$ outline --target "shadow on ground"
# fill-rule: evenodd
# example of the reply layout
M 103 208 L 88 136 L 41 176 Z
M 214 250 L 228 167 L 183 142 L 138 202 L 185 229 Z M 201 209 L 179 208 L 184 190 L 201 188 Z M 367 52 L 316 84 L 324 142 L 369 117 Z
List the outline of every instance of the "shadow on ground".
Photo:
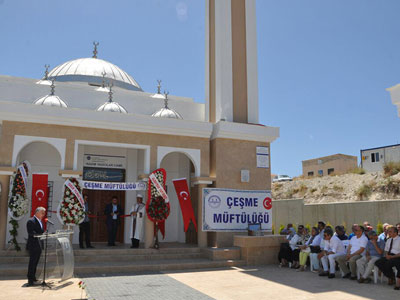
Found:
M 269 281 L 274 282 L 311 293 L 315 294 L 339 291 L 365 298 L 379 300 L 400 299 L 400 291 L 393 290 L 393 286 L 388 286 L 386 282 L 376 284 L 372 283 L 368 284 L 360 284 L 356 281 L 348 279 L 342 279 L 339 272 L 336 273 L 336 278 L 332 279 L 328 279 L 327 277 L 320 277 L 316 274 L 308 271 L 302 272 L 297 272 L 293 269 L 284 268 L 280 268 L 276 265 L 267 265 L 269 266 L 257 267 L 247 267 L 241 268 L 241 272 Z

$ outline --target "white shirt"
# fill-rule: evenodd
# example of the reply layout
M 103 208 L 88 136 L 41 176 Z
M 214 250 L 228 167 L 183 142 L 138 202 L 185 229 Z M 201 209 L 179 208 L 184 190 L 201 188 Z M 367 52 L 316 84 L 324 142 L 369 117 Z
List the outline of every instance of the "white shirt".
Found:
M 298 247 L 297 244 L 300 240 L 300 236 L 297 234 L 295 235 L 290 239 L 289 244 L 292 250 L 294 250 Z
M 117 205 L 116 204 L 112 204 L 113 208 L 113 213 L 117 211 L 118 209 Z M 113 220 L 117 220 L 117 216 L 115 213 L 113 216 Z
M 396 236 L 393 240 L 393 244 L 390 253 L 395 254 L 395 255 L 400 253 L 400 237 L 398 236 Z M 392 238 L 389 238 L 386 242 L 384 250 L 389 253 L 390 243 L 391 245 Z
M 43 225 L 40 219 L 35 216 L 34 216 L 38 221 L 40 225 L 42 230 L 43 230 Z
M 324 250 L 328 252 L 332 252 L 336 254 L 344 254 L 346 253 L 345 248 L 342 242 L 338 237 L 334 235 L 331 238 L 329 241 L 325 240 L 325 246 Z
M 353 254 L 362 248 L 364 248 L 365 249 L 368 242 L 368 240 L 364 233 L 360 238 L 357 238 L 357 236 L 353 236 L 350 241 L 350 247 L 351 245 L 350 254 Z
M 310 242 L 312 238 L 312 235 L 309 239 L 306 244 L 310 246 L 320 246 L 321 242 L 321 237 L 318 235 L 317 234 L 311 244 Z

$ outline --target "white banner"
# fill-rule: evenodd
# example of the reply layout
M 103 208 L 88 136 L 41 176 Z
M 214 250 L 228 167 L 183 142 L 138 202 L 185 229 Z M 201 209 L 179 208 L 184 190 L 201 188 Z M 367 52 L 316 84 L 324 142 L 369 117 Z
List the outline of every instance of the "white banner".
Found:
M 27 192 L 28 176 L 24 167 L 22 163 L 18 168 L 18 169 L 20 172 L 23 179 L 26 193 L 27 193 Z
M 261 224 L 261 230 L 272 230 L 272 206 L 271 191 L 261 190 L 240 190 L 213 188 L 203 188 L 203 231 L 248 231 L 248 224 Z
M 127 191 L 141 191 L 146 190 L 146 183 L 142 182 L 108 182 L 86 181 L 82 181 L 82 185 L 84 189 L 99 190 L 111 190 L 120 191 L 118 190 Z
M 65 186 L 69 188 L 69 189 L 77 198 L 82 206 L 82 207 L 86 207 L 84 205 L 84 201 L 82 195 L 72 182 L 68 179 L 65 183 Z
M 169 200 L 168 196 L 163 187 L 159 182 L 154 174 L 153 173 L 149 175 L 149 177 L 152 182 L 156 188 L 159 193 L 160 193 L 162 197 L 165 201 L 166 204 L 167 202 L 168 204 Z

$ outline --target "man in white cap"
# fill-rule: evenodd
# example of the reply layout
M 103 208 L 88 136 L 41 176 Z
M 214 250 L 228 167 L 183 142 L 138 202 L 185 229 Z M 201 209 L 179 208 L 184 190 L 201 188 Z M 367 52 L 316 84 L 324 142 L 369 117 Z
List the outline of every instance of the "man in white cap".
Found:
M 132 229 L 131 236 L 132 245 L 131 248 L 138 248 L 139 246 L 140 239 L 142 238 L 143 232 L 144 222 L 145 210 L 145 206 L 143 203 L 143 197 L 141 194 L 137 194 L 137 203 L 133 205 L 131 212 L 131 225 Z

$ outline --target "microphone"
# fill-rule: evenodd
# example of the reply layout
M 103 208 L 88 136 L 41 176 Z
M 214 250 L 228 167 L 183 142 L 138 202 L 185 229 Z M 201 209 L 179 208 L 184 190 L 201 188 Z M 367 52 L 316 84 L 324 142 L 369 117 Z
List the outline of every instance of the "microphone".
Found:
M 50 220 L 47 218 L 45 218 L 44 221 L 49 223 L 53 225 L 55 224 Z

